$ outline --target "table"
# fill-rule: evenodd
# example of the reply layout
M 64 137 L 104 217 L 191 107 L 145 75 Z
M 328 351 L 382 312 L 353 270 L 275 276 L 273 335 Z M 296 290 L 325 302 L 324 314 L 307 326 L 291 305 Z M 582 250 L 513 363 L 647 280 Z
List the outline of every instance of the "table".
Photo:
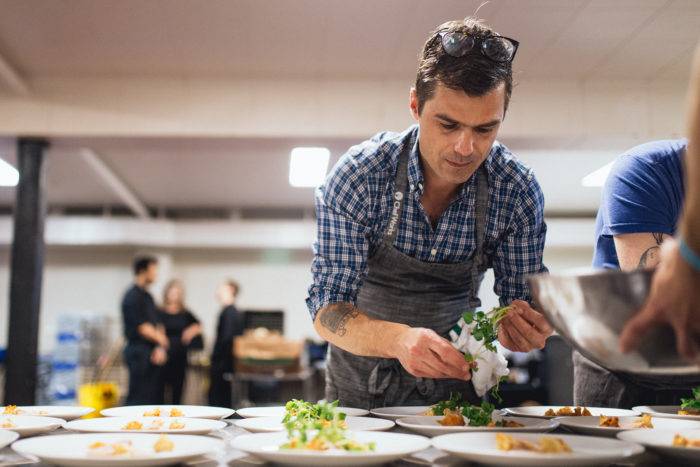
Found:
M 224 440 L 227 446 L 224 452 L 215 457 L 202 458 L 182 465 L 189 467 L 247 467 L 267 464 L 230 447 L 230 441 L 239 436 L 248 432 L 232 424 L 232 420 L 228 419 L 228 427 L 210 435 Z M 481 465 L 475 463 L 471 463 L 450 455 L 433 447 L 414 455 L 385 465 L 387 467 L 410 467 L 425 466 L 448 467 L 467 467 Z M 0 451 L 0 467 L 11 466 L 45 467 L 49 465 L 33 459 L 29 459 L 16 453 L 8 447 Z M 671 465 L 668 460 L 664 460 L 652 453 L 646 452 L 640 456 L 627 462 L 610 465 L 617 467 L 664 467 Z M 389 431 L 399 433 L 413 433 L 408 430 L 398 426 Z M 62 428 L 51 433 L 38 436 L 51 436 L 57 434 L 70 433 Z M 568 433 L 561 428 L 552 433 Z

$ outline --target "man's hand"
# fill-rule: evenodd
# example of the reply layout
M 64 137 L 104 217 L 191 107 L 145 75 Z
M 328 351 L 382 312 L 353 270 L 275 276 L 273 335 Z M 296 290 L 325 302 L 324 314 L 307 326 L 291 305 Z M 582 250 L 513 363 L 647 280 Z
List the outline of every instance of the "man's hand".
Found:
M 512 351 L 521 352 L 527 352 L 536 349 L 543 349 L 546 340 L 552 333 L 552 328 L 542 314 L 534 310 L 527 302 L 520 300 L 514 300 L 511 304 L 511 309 L 508 313 L 500 322 L 498 332 L 498 340 L 504 347 Z
M 162 366 L 166 363 L 168 358 L 166 350 L 162 346 L 158 346 L 153 349 L 150 357 L 151 363 L 157 366 Z
M 394 357 L 398 359 L 404 368 L 415 377 L 434 378 L 446 378 L 466 380 L 471 379 L 470 366 L 465 360 L 463 355 L 446 340 L 430 329 L 424 328 L 406 328 L 399 336 Z
M 653 327 L 664 324 L 670 325 L 675 330 L 678 353 L 690 361 L 697 356 L 697 348 L 700 336 L 700 274 L 692 269 L 680 256 L 677 241 L 670 239 L 665 241 L 661 249 L 661 261 L 653 277 L 650 293 L 643 307 L 626 325 L 620 337 L 620 346 L 623 351 L 627 352 L 639 347 L 645 334 Z

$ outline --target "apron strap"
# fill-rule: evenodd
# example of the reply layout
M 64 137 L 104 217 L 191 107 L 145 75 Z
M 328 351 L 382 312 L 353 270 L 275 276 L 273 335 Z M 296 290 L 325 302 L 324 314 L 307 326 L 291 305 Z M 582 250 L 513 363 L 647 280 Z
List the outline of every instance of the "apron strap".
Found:
M 412 150 L 417 150 L 418 141 L 416 137 L 412 144 L 406 144 L 400 154 L 398 159 L 394 187 L 393 201 L 388 224 L 383 235 L 389 245 L 393 245 L 397 236 L 405 199 L 408 192 L 408 169 L 409 157 Z

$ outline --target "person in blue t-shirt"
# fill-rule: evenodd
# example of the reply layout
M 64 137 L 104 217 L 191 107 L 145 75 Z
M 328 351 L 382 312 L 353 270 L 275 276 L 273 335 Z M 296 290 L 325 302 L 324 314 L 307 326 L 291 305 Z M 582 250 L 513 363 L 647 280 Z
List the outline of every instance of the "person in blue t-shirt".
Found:
M 600 268 L 618 268 L 624 270 L 655 267 L 659 262 L 660 247 L 666 238 L 675 235 L 682 209 L 684 196 L 683 161 L 687 140 L 681 139 L 651 142 L 632 148 L 617 159 L 605 183 L 596 222 L 596 239 L 593 266 Z M 687 397 L 692 387 L 700 384 L 700 375 L 690 377 L 650 376 L 641 377 L 628 374 L 610 372 L 594 364 L 577 353 L 574 353 L 574 400 L 577 405 L 605 407 L 630 407 L 649 404 L 678 404 L 681 397 Z

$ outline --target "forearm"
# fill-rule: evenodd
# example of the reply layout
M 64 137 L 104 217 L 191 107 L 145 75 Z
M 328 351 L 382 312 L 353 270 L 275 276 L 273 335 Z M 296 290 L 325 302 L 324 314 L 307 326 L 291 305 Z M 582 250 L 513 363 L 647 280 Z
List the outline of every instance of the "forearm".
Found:
M 688 106 L 687 133 L 689 142 L 685 157 L 686 173 L 686 193 L 684 215 L 680 230 L 682 236 L 690 247 L 696 252 L 700 252 L 700 43 L 695 53 L 688 94 L 689 108 Z
M 162 338 L 159 330 L 154 326 L 150 323 L 146 322 L 138 326 L 138 332 L 143 338 L 152 342 L 156 344 L 162 344 Z
M 321 337 L 340 348 L 356 355 L 372 357 L 396 358 L 396 345 L 399 335 L 409 326 L 402 324 L 373 319 L 368 316 L 350 303 L 344 302 L 327 305 L 319 310 L 314 321 L 314 327 Z

